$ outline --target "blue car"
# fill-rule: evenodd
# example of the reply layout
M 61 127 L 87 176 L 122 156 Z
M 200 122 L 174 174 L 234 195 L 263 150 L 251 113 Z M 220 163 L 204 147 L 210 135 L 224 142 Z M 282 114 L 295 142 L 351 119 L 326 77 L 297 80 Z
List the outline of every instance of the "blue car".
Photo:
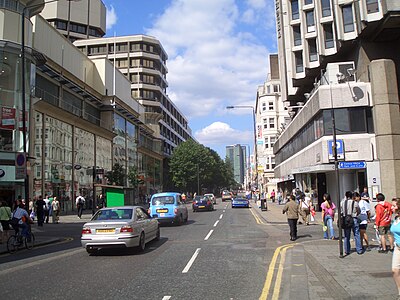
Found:
M 151 197 L 149 211 L 149 215 L 157 220 L 161 223 L 172 223 L 180 225 L 188 221 L 188 211 L 186 206 L 183 201 L 180 193 L 170 192 L 164 192 L 155 194 Z
M 249 201 L 247 199 L 243 198 L 234 198 L 231 203 L 232 207 L 233 208 L 242 207 L 249 208 Z

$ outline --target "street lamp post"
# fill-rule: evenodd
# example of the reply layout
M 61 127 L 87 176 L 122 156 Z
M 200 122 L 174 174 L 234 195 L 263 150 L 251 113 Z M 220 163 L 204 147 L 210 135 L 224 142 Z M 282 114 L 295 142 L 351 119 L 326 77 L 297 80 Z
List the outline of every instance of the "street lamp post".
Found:
M 227 109 L 244 108 L 249 109 L 249 108 L 252 109 L 253 123 L 253 134 L 254 142 L 255 162 L 255 171 L 256 175 L 255 177 L 256 191 L 258 188 L 258 164 L 257 145 L 256 127 L 255 110 L 253 106 L 241 105 L 236 105 L 234 106 L 226 106 L 226 110 Z M 261 209 L 264 210 L 264 203 L 265 202 L 261 201 Z
M 338 201 L 337 205 L 338 209 L 338 218 L 339 240 L 339 257 L 343 259 L 343 252 L 342 227 L 341 220 L 342 222 L 341 213 L 341 198 L 340 193 L 339 170 L 338 166 L 337 147 L 337 140 L 336 131 L 335 114 L 332 93 L 332 82 L 327 80 L 327 79 L 321 70 L 321 76 L 323 76 L 325 80 L 329 85 L 330 97 L 331 111 L 332 133 L 333 140 L 332 151 L 334 158 L 334 162 L 335 178 L 337 186 Z

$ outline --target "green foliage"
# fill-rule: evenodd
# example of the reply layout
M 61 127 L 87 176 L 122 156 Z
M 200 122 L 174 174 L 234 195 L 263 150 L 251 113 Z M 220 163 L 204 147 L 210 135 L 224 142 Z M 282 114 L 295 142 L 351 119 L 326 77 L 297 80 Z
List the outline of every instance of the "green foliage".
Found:
M 230 166 L 228 170 L 224 162 L 214 150 L 205 147 L 192 140 L 188 140 L 179 145 L 174 151 L 169 163 L 171 179 L 174 185 L 181 191 L 197 191 L 199 181 L 200 189 L 205 188 L 210 191 L 216 191 L 220 188 L 231 184 L 233 180 L 233 172 Z
M 143 180 L 139 178 L 138 174 L 137 167 L 131 167 L 129 168 L 128 177 L 128 181 L 131 187 L 135 190 L 137 189 L 139 185 L 144 183 L 144 181 Z
M 125 178 L 125 170 L 122 165 L 116 164 L 113 167 L 112 171 L 106 172 L 108 173 L 104 176 L 107 178 L 108 184 L 122 186 L 124 186 Z

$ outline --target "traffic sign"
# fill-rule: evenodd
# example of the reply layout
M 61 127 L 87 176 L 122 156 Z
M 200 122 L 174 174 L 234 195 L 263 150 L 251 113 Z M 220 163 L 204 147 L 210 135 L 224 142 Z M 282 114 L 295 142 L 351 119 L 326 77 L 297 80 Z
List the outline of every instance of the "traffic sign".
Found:
M 344 144 L 342 139 L 338 139 L 339 140 L 336 140 L 337 158 L 338 159 L 344 159 Z M 328 143 L 328 153 L 329 159 L 333 160 L 334 159 L 333 146 L 333 140 L 329 140 Z
M 15 179 L 25 179 L 26 175 L 26 153 L 24 153 L 18 152 L 20 153 L 16 153 L 15 164 Z
M 366 162 L 364 161 L 352 161 L 354 162 L 348 161 L 344 161 L 346 162 L 339 162 L 339 166 L 338 164 L 339 169 L 365 169 L 366 167 Z

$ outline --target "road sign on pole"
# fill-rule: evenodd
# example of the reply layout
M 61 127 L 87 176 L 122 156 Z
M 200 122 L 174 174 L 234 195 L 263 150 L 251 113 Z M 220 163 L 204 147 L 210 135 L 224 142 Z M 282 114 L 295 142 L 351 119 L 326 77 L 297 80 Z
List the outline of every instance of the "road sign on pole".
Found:
M 15 164 L 15 179 L 25 179 L 26 175 L 26 153 L 23 153 L 19 152 L 21 153 L 16 153 Z
M 343 162 L 339 162 L 339 169 L 365 169 L 366 167 L 366 162 L 364 161 L 345 161 Z

